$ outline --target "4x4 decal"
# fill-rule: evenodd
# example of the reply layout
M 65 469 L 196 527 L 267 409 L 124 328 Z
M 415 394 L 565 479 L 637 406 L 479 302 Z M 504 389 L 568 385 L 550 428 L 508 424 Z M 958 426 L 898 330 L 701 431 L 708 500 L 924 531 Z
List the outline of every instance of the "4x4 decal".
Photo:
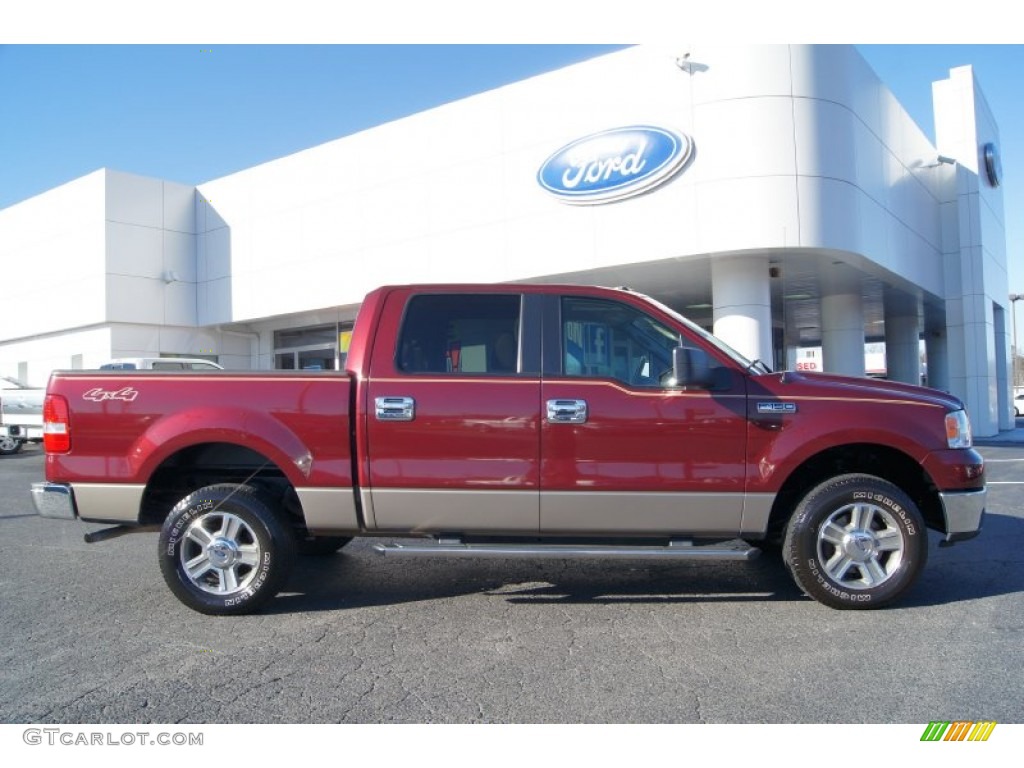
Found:
M 119 400 L 129 402 L 133 402 L 138 396 L 138 391 L 129 386 L 118 390 L 110 391 L 99 388 L 94 388 L 87 391 L 81 396 L 83 400 L 98 402 L 102 402 L 110 400 Z

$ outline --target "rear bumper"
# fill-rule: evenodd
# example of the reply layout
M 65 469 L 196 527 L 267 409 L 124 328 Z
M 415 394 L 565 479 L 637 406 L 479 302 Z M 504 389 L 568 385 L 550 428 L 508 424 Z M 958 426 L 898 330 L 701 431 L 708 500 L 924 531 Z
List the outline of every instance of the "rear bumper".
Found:
M 939 493 L 945 520 L 945 543 L 949 544 L 973 538 L 980 532 L 984 515 L 987 493 L 987 488 L 978 490 Z
M 45 482 L 32 483 L 31 494 L 37 513 L 44 517 L 58 519 L 75 520 L 78 516 L 77 509 L 73 492 L 70 486 L 61 484 Z

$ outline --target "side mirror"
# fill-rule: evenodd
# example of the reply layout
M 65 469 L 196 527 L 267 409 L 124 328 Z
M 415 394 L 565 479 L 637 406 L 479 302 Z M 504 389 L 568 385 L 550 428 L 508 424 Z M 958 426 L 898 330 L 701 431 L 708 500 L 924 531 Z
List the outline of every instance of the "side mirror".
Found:
M 677 384 L 686 387 L 710 388 L 713 382 L 713 371 L 710 358 L 705 350 L 681 346 L 673 349 L 673 373 Z

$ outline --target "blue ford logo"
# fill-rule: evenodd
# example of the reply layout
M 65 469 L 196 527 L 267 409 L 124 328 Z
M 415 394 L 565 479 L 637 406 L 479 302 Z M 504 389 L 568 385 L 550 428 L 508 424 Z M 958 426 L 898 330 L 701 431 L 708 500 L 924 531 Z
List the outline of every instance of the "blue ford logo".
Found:
M 639 194 L 665 181 L 681 169 L 691 157 L 692 143 L 688 137 L 670 130 L 647 126 L 632 126 L 608 130 L 579 139 L 558 150 L 545 161 L 538 172 L 538 182 L 549 192 L 563 201 L 580 204 L 604 203 Z

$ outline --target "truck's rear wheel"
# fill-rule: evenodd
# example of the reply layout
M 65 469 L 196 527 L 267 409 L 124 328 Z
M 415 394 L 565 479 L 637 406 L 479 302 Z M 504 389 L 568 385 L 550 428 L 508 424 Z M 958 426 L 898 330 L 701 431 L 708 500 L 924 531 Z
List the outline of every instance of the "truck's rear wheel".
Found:
M 783 548 L 783 557 L 796 583 L 811 597 L 834 608 L 847 609 L 877 608 L 899 598 L 916 580 L 927 559 L 927 533 L 919 510 L 906 494 L 893 484 L 871 475 L 849 474 L 830 479 L 811 490 L 798 505 L 787 527 Z
M 274 596 L 284 584 L 291 570 L 295 556 L 295 541 L 291 531 L 274 511 L 271 504 L 250 486 L 224 484 L 209 486 L 194 492 L 177 504 L 163 525 L 159 542 L 160 567 L 166 583 L 179 600 L 192 609 L 207 614 L 230 615 L 254 612 Z

